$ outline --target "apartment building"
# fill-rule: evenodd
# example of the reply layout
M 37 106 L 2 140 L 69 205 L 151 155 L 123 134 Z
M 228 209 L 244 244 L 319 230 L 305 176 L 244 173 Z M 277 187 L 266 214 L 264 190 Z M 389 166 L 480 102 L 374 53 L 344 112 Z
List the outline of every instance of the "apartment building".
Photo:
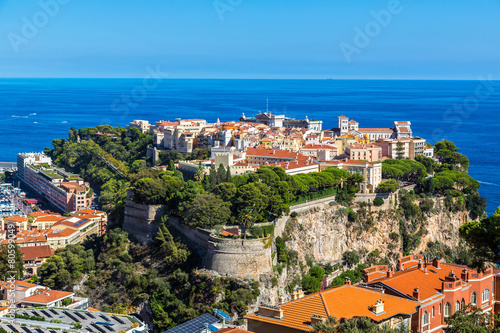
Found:
M 246 316 L 249 330 L 256 333 L 299 333 L 312 331 L 312 326 L 318 323 L 325 322 L 329 316 L 335 316 L 339 321 L 356 317 L 366 317 L 378 325 L 396 328 L 403 326 L 409 326 L 413 319 L 417 314 L 418 301 L 417 301 L 382 293 L 380 289 L 353 286 L 347 279 L 345 285 L 304 296 L 300 291 L 292 293 L 292 300 L 283 304 L 273 305 L 261 305 L 257 311 Z
M 94 196 L 89 184 L 85 182 L 77 175 L 70 174 L 61 169 L 51 167 L 50 163 L 35 163 L 29 164 L 31 159 L 25 157 L 24 154 L 18 154 L 18 165 L 23 165 L 22 170 L 18 171 L 18 177 L 22 182 L 41 196 L 46 201 L 62 212 L 69 212 L 88 208 L 91 206 Z M 39 160 L 44 160 L 44 157 L 38 157 Z
M 479 307 L 484 312 L 494 312 L 494 305 L 498 299 L 495 289 L 495 282 L 499 281 L 492 267 L 488 267 L 482 272 L 460 265 L 442 263 L 439 259 L 435 258 L 431 261 L 422 255 L 411 255 L 398 259 L 397 271 L 385 265 L 377 265 L 364 270 L 364 283 L 372 287 L 380 288 L 387 294 L 418 302 L 418 314 L 412 318 L 411 331 L 442 333 L 448 328 L 445 319 L 469 304 Z
M 350 160 L 362 160 L 370 162 L 377 162 L 382 160 L 382 147 L 372 144 L 363 144 L 355 143 L 350 145 L 345 148 L 345 153 Z
M 410 158 L 410 144 L 412 141 L 408 138 L 403 138 L 399 139 L 378 139 L 374 144 L 377 146 L 381 147 L 382 151 L 382 156 L 392 159 L 396 159 L 398 156 L 398 144 L 401 144 L 402 152 L 402 158 L 407 159 L 405 158 Z

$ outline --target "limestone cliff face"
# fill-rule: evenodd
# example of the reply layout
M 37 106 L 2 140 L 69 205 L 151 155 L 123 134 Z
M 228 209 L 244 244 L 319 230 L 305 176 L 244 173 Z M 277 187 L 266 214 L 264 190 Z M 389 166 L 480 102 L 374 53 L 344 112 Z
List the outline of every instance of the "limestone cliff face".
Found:
M 304 263 L 306 256 L 321 264 L 336 263 L 340 261 L 345 251 L 355 250 L 362 254 L 366 254 L 372 251 L 378 250 L 381 256 L 396 264 L 396 260 L 403 255 L 400 233 L 400 221 L 404 224 L 412 224 L 394 208 L 394 197 L 388 198 L 384 206 L 364 208 L 364 212 L 359 208 L 352 208 L 360 214 L 357 222 L 350 222 L 347 217 L 346 208 L 338 205 L 329 205 L 330 200 L 323 200 L 290 208 L 293 217 L 287 215 L 276 222 L 275 236 L 282 236 L 288 249 L 297 251 L 299 259 Z M 458 227 L 469 219 L 467 211 L 450 213 L 445 210 L 443 199 L 435 199 L 434 210 L 426 215 L 422 228 L 423 232 L 419 246 L 411 252 L 418 253 L 425 250 L 428 242 L 438 241 L 442 244 L 454 248 L 459 245 Z M 282 297 L 284 301 L 290 300 L 290 295 L 286 289 L 287 285 L 297 276 L 302 276 L 299 267 L 285 268 L 280 276 L 276 271 L 274 275 L 278 280 L 277 286 L 271 283 L 272 275 L 261 275 L 261 294 L 258 301 L 263 303 L 278 304 L 278 298 Z
M 285 225 L 277 230 L 283 230 L 282 235 L 288 248 L 298 252 L 299 258 L 303 260 L 307 256 L 321 263 L 331 263 L 341 260 L 345 251 L 355 250 L 362 253 L 367 253 L 377 250 L 392 261 L 402 254 L 402 246 L 400 236 L 400 221 L 406 224 L 411 223 L 397 212 L 391 204 L 380 209 L 372 206 L 362 210 L 354 208 L 361 215 L 356 222 L 349 222 L 344 207 L 322 203 L 294 210 L 298 216 L 293 218 L 289 216 L 283 218 L 277 222 Z M 433 212 L 426 215 L 421 243 L 413 252 L 417 253 L 425 249 L 429 241 L 438 241 L 442 244 L 455 248 L 459 243 L 458 227 L 468 219 L 467 212 L 450 213 L 445 211 L 442 199 L 436 199 Z

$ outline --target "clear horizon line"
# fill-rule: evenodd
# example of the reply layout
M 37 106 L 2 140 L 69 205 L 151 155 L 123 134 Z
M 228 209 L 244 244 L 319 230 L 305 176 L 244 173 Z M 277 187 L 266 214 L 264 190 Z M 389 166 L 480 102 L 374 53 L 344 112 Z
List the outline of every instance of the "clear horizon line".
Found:
M 342 81 L 346 80 L 359 81 L 474 81 L 479 78 L 404 78 L 331 78 L 327 77 L 323 78 L 250 78 L 212 77 L 214 78 L 206 77 L 163 77 L 162 80 L 305 80 L 323 80 Z M 102 80 L 111 79 L 142 79 L 145 77 L 4 77 L 0 76 L 0 79 L 76 79 L 80 80 L 89 79 L 104 79 Z M 491 80 L 494 81 L 500 81 L 500 80 Z

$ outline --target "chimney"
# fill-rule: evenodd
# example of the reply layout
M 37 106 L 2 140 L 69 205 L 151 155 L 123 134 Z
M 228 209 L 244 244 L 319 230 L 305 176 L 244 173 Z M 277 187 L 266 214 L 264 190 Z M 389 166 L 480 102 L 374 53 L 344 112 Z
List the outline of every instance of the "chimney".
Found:
M 258 312 L 259 315 L 271 318 L 278 319 L 282 319 L 283 317 L 283 311 L 280 307 L 276 306 L 264 306 L 264 305 L 259 307 Z
M 418 264 L 418 269 L 421 270 L 424 266 L 424 264 L 421 259 L 419 259 Z
M 279 296 L 278 298 L 278 302 L 280 305 L 284 303 L 284 297 L 283 296 Z
M 432 264 L 435 268 L 439 269 L 441 268 L 440 265 L 439 258 L 437 257 L 436 256 L 433 260 Z
M 298 288 L 297 293 L 297 299 L 303 298 L 305 295 L 302 289 L 303 288 Z
M 388 270 L 387 274 L 387 278 L 392 278 L 394 274 L 394 270 L 393 267 L 390 267 Z
M 373 307 L 373 313 L 374 311 L 375 315 L 379 315 L 385 312 L 384 307 L 384 301 L 383 303 L 382 299 L 378 299 Z
M 326 318 L 322 315 L 314 314 L 311 318 L 311 326 L 319 323 L 323 323 L 326 322 Z
M 462 271 L 461 275 L 461 279 L 466 282 L 467 282 L 469 278 L 469 274 L 467 268 L 464 268 Z
M 420 300 L 420 292 L 418 287 L 416 287 L 413 292 L 413 298 L 417 299 L 415 300 Z
M 347 275 L 345 278 L 345 285 L 351 285 L 352 283 L 349 277 Z

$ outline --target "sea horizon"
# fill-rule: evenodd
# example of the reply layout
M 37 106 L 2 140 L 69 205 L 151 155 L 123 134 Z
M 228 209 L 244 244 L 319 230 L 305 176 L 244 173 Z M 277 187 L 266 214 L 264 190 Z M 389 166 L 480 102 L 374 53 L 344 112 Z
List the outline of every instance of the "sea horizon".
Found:
M 492 214 L 500 202 L 500 176 L 496 170 L 495 156 L 500 155 L 499 142 L 496 134 L 500 129 L 495 113 L 500 107 L 500 82 L 491 80 L 485 83 L 479 80 L 411 80 L 271 79 L 222 79 L 158 78 L 157 84 L 148 89 L 144 88 L 144 79 L 128 78 L 62 78 L 20 78 L 12 79 L 0 78 L 0 106 L 3 117 L 0 121 L 2 162 L 15 162 L 17 153 L 24 152 L 43 151 L 45 147 L 51 147 L 52 139 L 67 138 L 69 128 L 94 127 L 101 124 L 124 127 L 134 119 L 143 119 L 151 122 L 181 118 L 203 118 L 210 122 L 238 120 L 242 113 L 249 117 L 267 109 L 265 100 L 269 99 L 269 111 L 300 119 L 306 117 L 323 120 L 323 129 L 337 127 L 337 116 L 344 115 L 359 122 L 361 127 L 393 127 L 393 121 L 407 120 L 412 122 L 413 134 L 424 138 L 432 144 L 442 139 L 453 141 L 470 160 L 469 174 L 482 183 L 480 193 L 488 199 L 488 213 Z M 128 105 L 122 100 L 138 93 L 144 94 Z M 489 94 L 480 98 L 475 95 L 479 87 Z M 487 91 L 484 84 L 492 85 Z M 472 101 L 475 110 L 470 110 Z

